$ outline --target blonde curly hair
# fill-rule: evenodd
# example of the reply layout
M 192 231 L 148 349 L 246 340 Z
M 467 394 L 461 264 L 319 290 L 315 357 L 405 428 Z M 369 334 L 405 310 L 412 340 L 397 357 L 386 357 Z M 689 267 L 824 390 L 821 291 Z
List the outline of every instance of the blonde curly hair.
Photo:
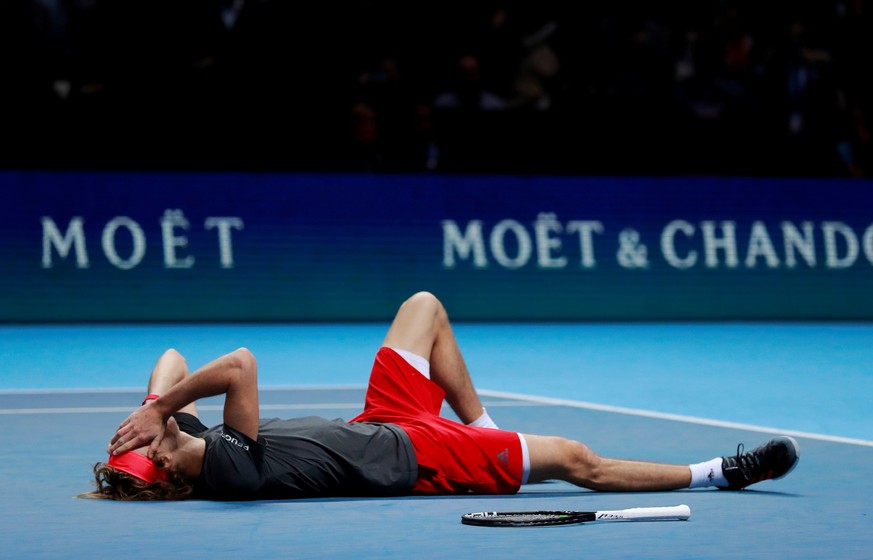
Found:
M 93 470 L 95 477 L 96 490 L 79 495 L 78 498 L 99 499 L 107 499 L 123 501 L 180 500 L 190 498 L 193 493 L 193 485 L 188 481 L 172 473 L 168 473 L 168 481 L 158 481 L 150 483 L 114 468 L 103 462 L 99 462 L 94 465 Z

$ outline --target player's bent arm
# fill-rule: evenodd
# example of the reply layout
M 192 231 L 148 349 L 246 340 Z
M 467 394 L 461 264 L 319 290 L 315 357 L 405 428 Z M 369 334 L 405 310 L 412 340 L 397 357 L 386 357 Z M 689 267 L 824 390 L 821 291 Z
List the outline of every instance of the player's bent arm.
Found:
M 253 439 L 257 439 L 259 422 L 259 406 L 257 376 L 257 363 L 253 354 L 247 348 L 240 348 L 205 365 L 177 384 L 154 402 L 164 420 L 187 405 L 202 398 L 225 394 L 224 412 L 224 422 Z
M 181 382 L 190 375 L 186 360 L 179 352 L 172 348 L 165 351 L 157 361 L 151 373 L 148 385 L 148 394 L 160 396 L 166 394 L 172 387 Z M 196 405 L 192 402 L 175 412 L 185 412 L 193 415 L 198 416 Z
M 198 399 L 225 394 L 224 422 L 255 440 L 258 436 L 259 411 L 258 406 L 257 365 L 254 356 L 246 348 L 240 348 L 205 365 L 173 386 L 156 400 L 149 401 L 135 411 L 119 426 L 110 442 L 109 452 L 115 454 L 148 445 L 150 458 L 156 452 L 165 431 L 167 420 L 176 412 Z

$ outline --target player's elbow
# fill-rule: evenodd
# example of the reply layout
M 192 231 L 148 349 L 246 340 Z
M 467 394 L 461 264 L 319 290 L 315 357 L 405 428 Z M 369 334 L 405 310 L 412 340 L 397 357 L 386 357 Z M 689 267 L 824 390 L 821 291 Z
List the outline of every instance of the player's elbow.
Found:
M 162 360 L 170 361 L 174 363 L 182 366 L 187 367 L 185 359 L 183 355 L 174 348 L 169 348 L 164 351 L 161 357 Z
M 236 370 L 240 376 L 249 377 L 256 377 L 257 373 L 257 362 L 253 353 L 245 347 L 241 347 L 234 351 L 229 356 L 232 367 Z

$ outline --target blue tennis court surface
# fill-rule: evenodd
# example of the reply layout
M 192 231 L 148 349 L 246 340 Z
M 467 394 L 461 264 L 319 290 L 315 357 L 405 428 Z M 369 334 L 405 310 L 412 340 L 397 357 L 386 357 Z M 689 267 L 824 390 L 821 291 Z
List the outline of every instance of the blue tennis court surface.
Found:
M 603 494 L 556 482 L 527 486 L 518 496 L 308 500 L 246 503 L 115 503 L 73 499 L 89 489 L 90 465 L 103 458 L 111 431 L 140 400 L 153 361 L 166 346 L 183 351 L 192 368 L 234 347 L 247 346 L 259 357 L 263 416 L 317 415 L 348 418 L 360 411 L 367 374 L 386 325 L 56 326 L 0 326 L 0 354 L 5 372 L 0 381 L 0 424 L 7 439 L 0 453 L 0 519 L 8 535 L 1 556 L 12 558 L 70 558 L 124 553 L 128 558 L 224 558 L 255 557 L 314 558 L 491 558 L 601 555 L 642 558 L 869 558 L 873 545 L 869 500 L 873 493 L 873 416 L 869 404 L 873 388 L 873 328 L 867 324 L 579 325 L 459 325 L 455 330 L 487 409 L 503 428 L 535 433 L 551 433 L 581 439 L 603 455 L 685 463 L 733 453 L 740 441 L 750 448 L 776 433 L 795 433 L 803 456 L 797 470 L 784 480 L 765 482 L 741 493 L 700 490 L 665 493 Z M 496 529 L 460 525 L 459 516 L 466 511 L 537 509 L 613 509 L 681 504 L 692 506 L 689 522 L 598 524 L 552 528 Z M 207 424 L 220 421 L 220 399 L 201 402 L 201 416 Z

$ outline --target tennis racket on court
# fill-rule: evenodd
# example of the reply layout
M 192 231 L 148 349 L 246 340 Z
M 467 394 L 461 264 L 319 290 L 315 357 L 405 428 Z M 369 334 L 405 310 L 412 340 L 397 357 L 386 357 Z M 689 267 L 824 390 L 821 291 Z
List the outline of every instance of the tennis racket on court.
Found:
M 479 512 L 462 514 L 461 519 L 462 524 L 484 526 L 501 527 L 548 526 L 575 524 L 589 522 L 614 521 L 681 521 L 688 520 L 691 514 L 690 507 L 686 505 L 677 506 L 634 508 L 619 510 L 589 511 L 532 511 L 510 512 Z

